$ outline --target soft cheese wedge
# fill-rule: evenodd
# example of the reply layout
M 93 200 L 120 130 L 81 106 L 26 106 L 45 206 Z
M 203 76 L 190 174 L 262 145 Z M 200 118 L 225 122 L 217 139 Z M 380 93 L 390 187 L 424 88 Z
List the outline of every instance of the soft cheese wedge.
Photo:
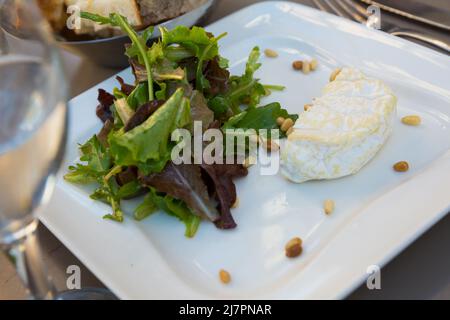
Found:
M 350 68 L 343 68 L 335 79 L 324 88 L 322 96 L 314 100 L 311 108 L 301 114 L 294 126 L 294 128 L 281 152 L 281 171 L 286 178 L 294 182 L 301 183 L 309 180 L 332 179 L 338 178 L 356 173 L 373 158 L 383 146 L 392 132 L 396 111 L 397 99 L 391 90 L 382 81 L 365 76 L 361 71 Z

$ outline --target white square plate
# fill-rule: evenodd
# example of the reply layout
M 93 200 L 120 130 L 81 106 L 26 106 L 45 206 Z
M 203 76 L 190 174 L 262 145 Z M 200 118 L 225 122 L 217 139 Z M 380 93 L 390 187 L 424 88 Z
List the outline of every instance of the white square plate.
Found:
M 60 176 L 51 205 L 41 219 L 57 237 L 108 286 L 121 298 L 191 299 L 198 298 L 288 298 L 343 298 L 365 279 L 367 268 L 372 265 L 382 266 L 447 213 L 450 203 L 450 58 L 423 47 L 346 20 L 289 2 L 264 2 L 244 9 L 208 27 L 215 34 L 230 33 L 221 43 L 221 53 L 230 60 L 233 74 L 241 73 L 252 46 L 275 49 L 280 55 L 277 59 L 262 58 L 263 65 L 257 76 L 265 83 L 286 85 L 287 89 L 269 97 L 263 102 L 278 101 L 291 112 L 301 112 L 304 104 L 319 95 L 333 69 L 342 66 L 352 66 L 386 82 L 399 98 L 399 116 L 418 113 L 424 121 L 420 127 L 406 127 L 398 121 L 393 136 L 379 154 L 357 175 L 332 181 L 310 182 L 298 185 L 287 182 L 280 176 L 260 176 L 258 168 L 251 168 L 249 176 L 237 182 L 240 207 L 233 212 L 239 228 L 231 231 L 221 231 L 205 221 L 194 239 L 185 239 L 183 225 L 171 217 L 159 213 L 140 223 L 128 219 L 122 224 L 101 219 L 110 210 L 107 206 L 89 199 L 87 190 L 64 182 Z M 100 123 L 95 116 L 97 88 L 111 91 L 116 84 L 115 80 L 109 79 L 70 101 L 70 129 L 65 168 L 77 158 L 77 145 L 99 130 Z M 289 260 L 284 255 L 284 244 L 295 235 L 304 239 L 304 252 L 300 258 Z M 314 57 L 319 59 L 319 70 L 308 75 L 292 70 L 291 61 Z M 323 215 L 322 202 L 328 197 L 336 201 L 336 211 L 330 216 Z M 401 174 L 392 171 L 393 163 L 406 159 L 412 167 L 409 172 Z M 232 274 L 232 284 L 225 286 L 218 281 L 218 271 L 221 267 Z M 119 75 L 132 82 L 131 72 L 127 70 Z

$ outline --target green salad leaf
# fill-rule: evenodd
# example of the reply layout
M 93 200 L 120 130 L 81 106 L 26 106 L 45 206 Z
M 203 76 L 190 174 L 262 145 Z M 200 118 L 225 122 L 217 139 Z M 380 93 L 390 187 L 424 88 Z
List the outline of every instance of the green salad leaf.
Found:
M 179 26 L 170 31 L 166 28 L 161 28 L 162 39 L 162 43 L 165 47 L 169 47 L 174 44 L 183 47 L 199 60 L 198 61 L 196 72 L 196 89 L 202 92 L 209 87 L 209 83 L 203 73 L 203 62 L 206 61 L 211 60 L 219 55 L 219 47 L 218 42 L 222 37 L 226 36 L 226 33 L 222 34 L 217 37 L 215 37 L 207 33 L 203 28 L 195 27 L 190 28 L 183 26 Z
M 146 196 L 143 201 L 134 211 L 134 218 L 139 221 L 144 219 L 154 213 L 159 209 L 164 211 L 170 215 L 176 217 L 185 224 L 186 229 L 185 236 L 191 238 L 196 234 L 201 221 L 201 219 L 192 212 L 192 210 L 187 207 L 185 203 L 170 196 L 162 193 L 158 193 L 154 188 L 150 188 L 149 192 Z
M 116 165 L 129 166 L 144 164 L 151 160 L 158 161 L 164 158 L 168 151 L 169 147 L 168 141 L 172 131 L 178 128 L 182 128 L 190 123 L 190 112 L 189 101 L 185 98 L 183 89 L 178 89 L 166 103 L 141 125 L 127 132 L 120 131 L 116 132 L 109 137 L 109 142 L 112 156 Z
M 138 180 L 134 180 L 132 181 L 127 183 L 120 187 L 117 192 L 117 197 L 120 199 L 126 199 L 135 195 L 139 193 L 142 189 L 142 187 Z
M 147 97 L 148 89 L 148 84 L 146 83 L 139 83 L 131 93 L 127 98 L 126 96 L 127 105 L 128 103 L 129 107 L 135 110 L 147 102 L 148 102 L 148 95 Z
M 238 128 L 247 129 L 256 129 L 254 130 L 265 129 L 269 130 L 272 129 L 277 129 L 278 125 L 276 121 L 279 117 L 287 118 L 291 118 L 294 122 L 298 119 L 298 115 L 290 114 L 284 109 L 282 109 L 280 103 L 272 103 L 265 106 L 257 108 L 250 109 L 230 118 L 222 127 L 224 130 L 229 129 L 234 129 Z
M 115 110 L 117 113 L 120 119 L 123 124 L 126 124 L 133 115 L 134 114 L 134 110 L 128 105 L 127 100 L 126 98 L 120 98 L 122 99 L 117 99 L 114 104 Z
M 176 45 L 181 46 L 188 50 L 193 55 L 198 58 L 202 56 L 206 60 L 210 60 L 219 55 L 219 49 L 217 39 L 212 36 L 208 35 L 204 29 L 200 27 L 195 27 L 189 28 L 185 26 L 179 26 L 171 30 L 164 27 L 161 28 L 162 45 L 165 47 L 169 47 L 171 45 Z
M 92 199 L 102 201 L 111 205 L 114 213 L 104 217 L 118 221 L 123 221 L 123 213 L 120 207 L 120 198 L 117 194 L 120 189 L 114 179 L 107 178 L 110 174 L 112 170 L 117 170 L 117 166 L 111 169 L 112 163 L 112 159 L 108 149 L 103 146 L 95 135 L 84 144 L 80 148 L 81 155 L 80 160 L 83 164 L 78 163 L 76 166 L 69 167 L 70 172 L 64 176 L 64 179 L 72 183 L 83 184 L 87 184 L 96 182 L 100 185 L 91 196 Z
M 155 97 L 159 100 L 166 100 L 167 96 L 167 84 L 164 82 L 157 82 L 158 87 L 159 85 L 159 90 L 155 92 Z
M 74 166 L 69 167 L 69 172 L 64 177 L 66 181 L 78 184 L 86 184 L 96 182 L 104 176 L 109 170 L 112 164 L 112 160 L 109 151 L 101 144 L 96 135 L 92 136 L 86 143 L 79 148 L 81 153 L 80 161 L 86 164 L 81 164 L 79 163 Z
M 156 53 L 151 50 L 151 55 L 148 54 L 149 51 L 146 44 L 150 37 L 153 31 L 153 27 L 151 27 L 146 30 L 140 35 L 128 24 L 126 18 L 116 13 L 112 13 L 109 17 L 103 17 L 103 16 L 87 12 L 81 12 L 80 17 L 86 19 L 102 24 L 110 24 L 108 25 L 119 27 L 128 35 L 132 42 L 131 46 L 125 51 L 130 58 L 136 57 L 141 64 L 145 65 L 148 75 L 147 84 L 148 82 L 148 95 L 149 101 L 154 100 L 153 86 L 153 82 L 151 69 L 152 59 L 155 59 L 161 55 L 160 51 L 155 49 Z
M 122 209 L 121 210 L 120 198 L 118 195 L 119 187 L 113 178 L 107 180 L 99 181 L 100 187 L 96 189 L 92 195 L 90 196 L 92 200 L 97 200 L 102 201 L 108 204 L 112 207 L 113 213 L 105 215 L 103 219 L 107 219 L 119 222 L 123 222 L 124 216 Z
M 215 112 L 216 116 L 223 114 L 230 110 L 236 115 L 242 112 L 241 107 L 243 105 L 247 105 L 247 107 L 252 109 L 257 107 L 263 97 L 267 95 L 266 87 L 260 83 L 258 79 L 254 78 L 254 73 L 262 66 L 258 61 L 260 57 L 260 51 L 259 47 L 254 47 L 251 52 L 247 61 L 245 71 L 242 76 L 232 76 L 230 79 L 230 89 L 226 94 L 218 95 L 211 99 L 208 103 L 209 107 Z M 273 90 L 277 89 L 282 90 L 285 88 L 281 86 L 268 86 Z

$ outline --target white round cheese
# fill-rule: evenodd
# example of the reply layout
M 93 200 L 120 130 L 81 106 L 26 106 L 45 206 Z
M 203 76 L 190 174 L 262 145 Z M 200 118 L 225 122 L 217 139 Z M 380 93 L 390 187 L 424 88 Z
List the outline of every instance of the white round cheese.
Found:
M 330 179 L 338 178 L 356 173 L 375 156 L 385 143 L 393 130 L 393 125 L 396 114 L 397 99 L 390 89 L 380 80 L 368 78 L 358 70 L 344 67 L 335 80 L 331 82 L 324 88 L 322 97 L 315 99 L 311 108 L 301 114 L 294 126 L 294 130 L 289 136 L 281 152 L 281 170 L 283 175 L 291 181 L 301 183 L 309 180 Z

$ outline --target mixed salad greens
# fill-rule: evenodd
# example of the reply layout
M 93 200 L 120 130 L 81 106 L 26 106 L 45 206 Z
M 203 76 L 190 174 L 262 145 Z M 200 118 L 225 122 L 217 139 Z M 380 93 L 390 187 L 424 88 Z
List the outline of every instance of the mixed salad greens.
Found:
M 216 37 L 199 27 L 188 28 L 180 26 L 172 30 L 160 28 L 161 38 L 148 46 L 154 30 L 150 27 L 139 34 L 130 26 L 125 18 L 117 14 L 112 14 L 108 17 L 83 12 L 81 17 L 100 23 L 120 27 L 132 40 L 126 49 L 136 80 L 134 84 L 127 84 L 117 76 L 120 86 L 111 93 L 99 89 L 97 116 L 105 123 L 99 133 L 80 146 L 80 162 L 69 168 L 69 173 L 64 176 L 67 181 L 79 184 L 94 183 L 98 186 L 90 198 L 111 204 L 112 212 L 104 217 L 120 222 L 125 218 L 121 206 L 121 201 L 136 197 L 143 197 L 143 202 L 134 210 L 134 219 L 141 220 L 155 212 L 161 210 L 181 220 L 186 226 L 185 236 L 194 236 L 202 220 L 209 220 L 222 230 L 237 227 L 230 212 L 236 197 L 236 189 L 232 179 L 247 176 L 247 169 L 239 164 L 188 164 L 174 165 L 170 156 L 174 143 L 170 140 L 171 134 L 177 128 L 192 128 L 193 121 L 201 121 L 203 129 L 216 128 L 272 129 L 278 127 L 276 120 L 279 116 L 296 120 L 297 115 L 290 115 L 277 102 L 264 106 L 259 106 L 261 99 L 273 90 L 284 90 L 279 86 L 264 86 L 254 75 L 261 65 L 258 61 L 260 56 L 260 49 L 256 46 L 250 54 L 244 74 L 240 76 L 230 76 L 227 60 L 220 55 L 218 41 L 227 34 Z

